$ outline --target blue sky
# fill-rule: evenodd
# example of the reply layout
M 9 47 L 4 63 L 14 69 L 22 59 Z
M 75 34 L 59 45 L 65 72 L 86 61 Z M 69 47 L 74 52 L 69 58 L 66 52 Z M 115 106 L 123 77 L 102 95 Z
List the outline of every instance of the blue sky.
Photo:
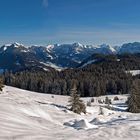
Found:
M 28 45 L 36 44 L 40 45 L 60 43 L 68 43 L 79 42 L 85 44 L 100 44 L 105 43 L 114 45 L 118 45 L 123 43 L 128 42 L 140 41 L 140 0 L 0 0 L 0 45 L 7 43 L 16 42 L 22 43 Z

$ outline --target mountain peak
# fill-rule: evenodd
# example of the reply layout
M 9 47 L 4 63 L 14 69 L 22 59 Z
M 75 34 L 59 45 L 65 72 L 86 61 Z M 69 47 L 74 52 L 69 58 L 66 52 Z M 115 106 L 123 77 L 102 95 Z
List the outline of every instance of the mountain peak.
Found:
M 24 45 L 16 42 L 9 44 L 2 45 L 6 47 L 12 47 L 10 46 L 17 48 L 21 46 L 25 46 Z
M 102 48 L 107 48 L 113 52 L 113 53 L 117 51 L 111 46 L 112 45 L 103 44 L 99 46 Z
M 74 42 L 76 43 L 73 43 L 73 45 L 78 47 L 78 46 L 82 47 L 84 46 L 80 43 L 78 42 Z

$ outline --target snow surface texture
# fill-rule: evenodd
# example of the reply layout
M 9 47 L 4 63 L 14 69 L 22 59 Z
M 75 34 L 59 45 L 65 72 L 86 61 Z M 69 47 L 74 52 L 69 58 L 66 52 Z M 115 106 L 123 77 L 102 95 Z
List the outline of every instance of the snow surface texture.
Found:
M 87 107 L 87 115 L 83 114 L 79 115 L 72 112 L 68 110 L 67 102 L 69 97 L 64 96 L 45 94 L 31 92 L 11 87 L 5 86 L 3 91 L 0 95 L 0 140 L 90 140 L 139 140 L 140 136 L 140 114 L 132 114 L 125 111 L 126 107 L 125 102 L 128 96 L 118 95 L 119 99 L 118 101 L 113 101 L 114 96 L 108 96 L 112 101 L 112 106 L 113 110 L 110 110 L 105 107 L 106 105 L 98 103 L 98 100 L 104 100 L 105 96 L 94 98 L 95 102 L 91 104 L 92 105 Z M 92 98 L 83 98 L 84 102 L 86 103 Z

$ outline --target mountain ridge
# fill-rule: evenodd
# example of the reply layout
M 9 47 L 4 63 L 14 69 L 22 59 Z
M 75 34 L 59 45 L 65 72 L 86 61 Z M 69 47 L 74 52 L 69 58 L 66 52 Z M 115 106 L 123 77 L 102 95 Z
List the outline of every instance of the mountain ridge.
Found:
M 57 69 L 62 68 L 60 69 L 67 68 L 74 68 L 85 61 L 86 60 L 91 56 L 95 54 L 110 55 L 120 54 L 127 53 L 140 53 L 140 43 L 138 42 L 124 44 L 121 46 L 116 46 L 114 47 L 110 45 L 105 44 L 94 46 L 96 45 L 84 45 L 79 43 L 67 44 L 58 44 L 42 46 L 33 45 L 29 47 L 25 46 L 16 42 L 15 43 L 3 45 L 0 49 L 0 69 L 16 71 L 21 69 L 36 68 L 47 69 L 45 70 L 51 69 L 55 69 L 57 66 Z

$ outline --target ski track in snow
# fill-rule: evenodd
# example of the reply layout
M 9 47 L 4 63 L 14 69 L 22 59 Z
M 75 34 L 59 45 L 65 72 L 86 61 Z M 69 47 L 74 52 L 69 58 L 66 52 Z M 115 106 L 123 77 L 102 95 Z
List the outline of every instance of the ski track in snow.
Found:
M 96 98 L 94 102 L 91 107 L 87 107 L 87 114 L 78 115 L 68 110 L 67 103 L 68 105 L 68 97 L 66 96 L 53 95 L 49 94 L 44 94 L 27 91 L 16 88 L 5 86 L 3 91 L 0 95 L 0 140 L 61 140 L 96 140 L 139 140 L 140 136 L 140 114 L 133 114 L 123 111 L 127 108 L 124 104 L 127 98 L 127 95 L 118 95 L 120 101 L 112 101 L 115 111 L 109 110 L 102 105 L 97 103 L 98 98 L 102 100 L 106 98 L 104 96 Z M 92 98 L 83 98 L 85 103 Z M 100 106 L 102 106 L 103 115 L 100 115 Z M 112 100 L 115 96 L 109 96 Z

